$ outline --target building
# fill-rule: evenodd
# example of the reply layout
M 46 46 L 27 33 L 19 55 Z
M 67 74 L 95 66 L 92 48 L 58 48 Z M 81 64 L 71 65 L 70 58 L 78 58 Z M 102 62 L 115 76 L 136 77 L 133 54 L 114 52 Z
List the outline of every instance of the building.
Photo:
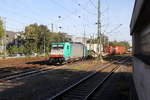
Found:
M 100 51 L 98 49 L 98 44 L 86 44 L 87 48 L 87 50 L 91 50 L 98 54 L 100 53 Z M 102 53 L 103 51 L 103 45 L 101 45 L 101 51 Z M 99 46 L 100 48 L 100 45 Z
M 87 49 L 87 50 L 91 50 L 98 54 L 99 52 L 100 54 L 100 52 L 97 47 L 98 47 L 98 44 L 87 43 L 87 42 L 89 39 L 90 38 L 77 37 L 72 37 L 72 42 L 79 42 L 86 45 Z M 103 52 L 103 45 L 101 45 L 101 52 Z
M 136 88 L 139 99 L 140 100 L 150 100 L 150 0 L 135 0 L 135 5 L 132 17 L 131 24 L 130 26 L 133 43 L 133 54 L 134 70 L 133 75 L 134 81 Z
M 5 43 L 6 41 L 6 46 L 12 45 L 16 45 L 17 46 L 21 44 L 18 42 L 18 40 L 19 38 L 17 37 L 23 38 L 22 34 L 20 33 L 22 32 L 20 32 L 6 31 L 6 39 Z M 4 39 L 3 37 L 0 41 L 1 41 L 0 49 L 0 53 L 3 53 L 4 49 L 4 40 L 2 39 Z
M 78 37 L 72 37 L 72 42 L 79 42 L 85 44 L 86 44 L 89 39 L 88 38 Z

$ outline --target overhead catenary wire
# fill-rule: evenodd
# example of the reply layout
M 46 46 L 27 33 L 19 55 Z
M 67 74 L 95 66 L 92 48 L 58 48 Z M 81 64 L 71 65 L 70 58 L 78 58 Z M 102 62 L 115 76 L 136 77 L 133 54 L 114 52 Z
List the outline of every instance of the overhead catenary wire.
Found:
M 97 9 L 97 6 L 92 2 L 94 1 L 90 0 L 88 1 L 92 4 L 90 5 L 94 5 L 92 6 Z
M 78 12 L 82 10 L 78 10 L 80 7 L 76 7 L 78 8 L 74 11 L 70 13 L 72 14 L 68 14 L 67 17 L 61 17 L 60 20 L 63 21 L 67 19 L 68 21 L 70 16 L 71 17 L 75 15 L 76 15 L 76 18 L 80 16 L 83 17 L 81 15 L 77 15 L 77 11 L 78 11 Z M 58 19 L 54 22 L 58 22 L 59 19 Z M 72 20 L 72 19 L 71 18 L 71 20 Z
M 4 12 L 4 10 L 7 11 L 9 13 L 16 15 L 20 15 L 22 17 L 31 21 L 36 20 L 38 19 L 34 18 L 33 18 L 26 15 L 21 15 L 23 14 L 17 11 L 14 11 L 11 9 L 6 8 L 8 9 L 3 9 Z
M 67 15 L 63 16 L 59 15 L 61 16 L 61 19 L 56 19 L 56 21 L 54 23 L 55 27 L 56 25 L 57 24 L 59 23 L 58 22 L 62 23 L 60 24 L 65 24 L 65 20 L 73 20 L 71 19 L 76 20 L 78 20 L 79 15 L 82 19 L 83 15 L 81 15 L 82 13 L 80 14 L 79 12 L 83 11 L 87 14 L 94 15 L 88 12 L 90 11 L 86 11 L 89 9 L 85 8 L 85 6 L 90 4 L 91 3 L 87 0 L 87 1 L 86 3 L 79 6 L 76 4 L 74 5 L 77 5 L 76 9 L 74 10 L 73 11 L 64 6 L 59 2 L 56 0 L 50 0 L 49 1 L 54 3 L 52 4 L 55 4 L 62 8 L 68 13 Z M 36 18 L 26 15 L 23 14 L 25 13 L 19 13 L 17 9 L 17 11 L 14 11 L 10 9 L 10 11 L 8 12 L 15 14 L 13 15 L 18 15 L 28 20 L 30 20 L 30 21 L 26 23 L 27 22 L 23 22 L 23 20 L 20 21 L 17 19 L 12 20 L 10 23 L 15 24 L 11 26 L 14 26 L 18 27 L 20 23 L 21 27 L 23 24 L 23 26 L 28 24 L 31 23 L 38 22 L 38 20 L 36 20 Z M 87 22 L 86 24 L 88 24 L 85 26 L 90 27 L 91 25 L 91 27 L 93 26 L 91 22 Z M 77 21 L 74 21 L 74 25 L 75 23 L 77 27 L 79 27 Z M 33 12 L 32 10 L 33 14 L 36 14 Z M 87 17 L 86 20 L 88 21 Z M 8 25 L 10 26 L 12 25 Z M 57 25 L 58 26 L 60 25 Z
M 49 0 L 56 5 L 58 5 L 58 7 L 60 7 L 67 11 L 67 12 L 71 12 L 70 9 L 67 8 L 58 2 L 54 0 Z
M 15 24 L 15 21 L 17 25 L 19 23 L 25 25 L 36 23 L 39 23 L 41 18 L 39 18 L 38 20 L 37 16 L 38 18 L 38 14 L 35 19 L 35 17 L 28 16 L 30 15 L 24 15 L 26 14 L 22 13 L 22 11 L 10 9 L 11 8 L 1 7 L 3 10 L 1 11 L 7 11 L 7 12 L 12 14 L 16 16 L 16 14 L 18 18 L 19 17 L 27 20 L 25 21 L 27 22 L 23 22 L 23 20 L 19 21 L 20 20 L 13 19 L 9 17 L 8 20 L 11 21 L 9 20 L 14 21 Z M 36 14 L 37 14 L 35 11 L 31 9 L 30 9 L 29 13 L 30 12 L 35 15 Z M 24 8 L 24 6 L 21 6 L 21 8 Z M 41 14 L 41 13 L 42 12 L 38 13 Z M 28 4 L 29 4 L 29 3 L 28 2 Z M 27 5 L 26 4 L 26 6 L 27 6 Z M 30 6 L 30 8 L 31 8 L 31 7 Z M 36 9 L 36 11 L 37 11 L 37 10 Z
M 89 8 L 87 7 L 89 3 L 89 0 L 85 3 L 86 5 L 86 7 L 85 7 L 77 0 L 75 0 L 75 3 L 78 4 L 78 5 L 81 9 L 87 13 L 92 15 L 96 15 L 97 14 L 90 11 L 86 8 Z

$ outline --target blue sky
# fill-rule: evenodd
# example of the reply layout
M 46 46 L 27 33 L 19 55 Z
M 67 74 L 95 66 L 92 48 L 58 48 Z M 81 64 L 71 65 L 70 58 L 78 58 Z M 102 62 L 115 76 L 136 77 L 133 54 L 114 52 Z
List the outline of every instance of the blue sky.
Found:
M 34 23 L 42 24 L 47 25 L 50 29 L 51 27 L 51 23 L 55 24 L 54 25 L 54 31 L 60 31 L 69 33 L 70 35 L 79 36 L 83 36 L 84 28 L 85 28 L 87 37 L 94 34 L 96 37 L 96 25 L 95 25 L 97 18 L 97 0 L 0 0 L 0 16 L 5 17 L 6 17 L 6 26 L 7 30 L 18 31 L 22 31 L 26 25 L 28 25 Z M 105 34 L 109 36 L 110 40 L 119 40 L 117 41 L 126 40 L 130 42 L 131 42 L 131 39 L 129 31 L 129 26 L 131 18 L 133 8 L 134 4 L 134 0 L 101 0 L 102 22 L 102 32 L 105 31 L 107 32 Z M 123 24 L 120 28 L 116 30 L 111 33 L 108 33 L 120 24 Z M 61 30 L 57 27 L 61 26 L 62 28 Z M 62 16 L 59 19 L 58 16 Z

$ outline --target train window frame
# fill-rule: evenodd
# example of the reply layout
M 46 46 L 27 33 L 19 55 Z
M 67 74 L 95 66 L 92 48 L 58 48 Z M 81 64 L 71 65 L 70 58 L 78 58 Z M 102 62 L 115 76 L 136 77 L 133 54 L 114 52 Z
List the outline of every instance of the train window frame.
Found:
M 52 44 L 51 49 L 64 49 L 64 45 L 61 45 L 57 44 L 59 45 L 53 45 Z

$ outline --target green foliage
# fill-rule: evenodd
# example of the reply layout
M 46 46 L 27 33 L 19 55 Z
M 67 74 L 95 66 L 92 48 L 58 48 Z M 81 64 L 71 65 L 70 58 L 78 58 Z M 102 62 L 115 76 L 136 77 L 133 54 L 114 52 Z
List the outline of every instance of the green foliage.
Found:
M 49 51 L 49 44 L 53 42 L 64 42 L 71 41 L 71 39 L 67 38 L 66 37 L 66 33 L 61 33 L 51 32 L 46 25 L 39 25 L 35 23 L 25 27 L 25 31 L 23 32 L 22 33 L 22 34 L 24 38 L 20 37 L 16 38 L 15 42 L 16 41 L 20 44 L 16 46 L 10 46 L 8 47 L 8 51 L 10 54 L 17 53 L 30 53 L 34 52 L 40 54 L 44 53 L 44 45 L 45 47 L 46 53 L 50 52 Z
M 44 44 L 45 46 L 46 52 L 49 52 L 49 43 L 54 42 L 63 42 L 71 40 L 67 38 L 66 38 L 64 34 L 66 33 L 61 33 L 51 32 L 48 28 L 48 27 L 44 25 L 32 24 L 30 25 L 25 27 L 25 33 L 24 31 L 25 40 L 24 47 L 26 48 L 26 52 L 30 52 L 43 53 L 44 51 Z
M 0 18 L 0 37 L 1 39 L 4 35 L 4 31 L 3 22 Z
M 22 53 L 24 52 L 25 48 L 23 47 L 11 46 L 8 50 L 9 54 Z
M 115 41 L 111 41 L 110 43 L 109 41 L 109 46 L 124 46 L 126 49 L 127 51 L 130 47 L 130 44 L 126 41 L 121 41 L 119 42 Z

